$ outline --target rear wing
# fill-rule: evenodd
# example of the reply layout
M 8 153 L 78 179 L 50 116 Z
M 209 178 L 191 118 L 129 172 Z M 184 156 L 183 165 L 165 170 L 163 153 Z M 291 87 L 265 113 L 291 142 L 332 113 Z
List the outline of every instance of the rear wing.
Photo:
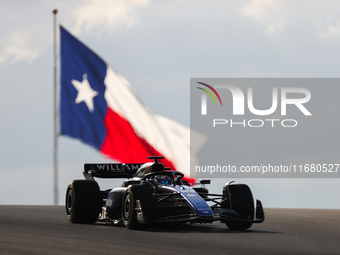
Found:
M 85 179 L 90 180 L 94 180 L 93 177 L 102 178 L 131 178 L 144 163 L 124 164 L 117 163 L 111 164 L 99 164 L 93 163 L 91 164 L 84 164 L 84 172 L 83 172 Z

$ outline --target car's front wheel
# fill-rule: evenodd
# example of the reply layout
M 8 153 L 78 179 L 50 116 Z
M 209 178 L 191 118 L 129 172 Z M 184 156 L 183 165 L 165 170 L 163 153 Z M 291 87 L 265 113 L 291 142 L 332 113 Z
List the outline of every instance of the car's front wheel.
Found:
M 141 185 L 130 185 L 126 190 L 123 196 L 122 207 L 122 216 L 123 222 L 126 227 L 130 229 L 144 229 L 148 227 L 147 222 L 143 224 L 137 221 L 136 201 L 138 200 L 142 206 L 143 216 L 146 221 L 147 221 L 149 217 L 153 214 L 154 209 L 153 198 L 151 189 L 147 186 Z
M 231 208 L 239 214 L 249 221 L 226 221 L 227 227 L 231 230 L 244 230 L 250 228 L 252 225 L 252 221 L 254 217 L 254 203 L 252 193 L 250 189 L 247 185 L 243 184 L 238 184 L 234 185 L 230 185 L 229 190 L 231 202 Z M 221 207 L 230 208 L 229 202 Z

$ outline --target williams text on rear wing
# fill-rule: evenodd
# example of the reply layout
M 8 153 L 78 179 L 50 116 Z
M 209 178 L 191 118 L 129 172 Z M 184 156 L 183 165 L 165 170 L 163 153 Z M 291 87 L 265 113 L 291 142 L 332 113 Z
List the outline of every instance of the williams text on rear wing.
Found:
M 87 180 L 93 180 L 93 177 L 102 178 L 131 178 L 143 164 L 142 163 L 126 164 L 114 163 L 108 164 L 96 163 L 92 163 L 90 164 L 84 164 L 84 170 L 83 174 Z

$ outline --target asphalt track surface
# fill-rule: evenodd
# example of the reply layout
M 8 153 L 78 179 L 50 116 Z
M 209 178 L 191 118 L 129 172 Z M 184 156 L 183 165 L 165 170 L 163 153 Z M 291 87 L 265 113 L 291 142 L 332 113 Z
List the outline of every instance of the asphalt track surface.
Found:
M 340 254 L 340 210 L 275 209 L 265 209 L 266 219 L 262 224 L 256 224 L 250 229 L 246 231 L 229 231 L 225 225 L 220 223 L 208 224 L 196 224 L 179 227 L 170 226 L 156 227 L 143 231 L 128 230 L 123 226 L 100 223 L 90 225 L 69 223 L 66 217 L 64 206 L 22 206 L 2 205 L 0 209 L 0 254 L 176 254 L 303 254 Z

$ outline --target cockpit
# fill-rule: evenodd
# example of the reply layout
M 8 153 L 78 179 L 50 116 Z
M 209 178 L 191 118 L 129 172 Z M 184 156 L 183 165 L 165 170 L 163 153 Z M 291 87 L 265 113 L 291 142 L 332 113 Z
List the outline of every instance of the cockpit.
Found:
M 153 180 L 155 180 L 153 181 L 157 183 L 155 184 L 168 185 L 172 185 L 173 183 L 173 181 L 171 177 L 167 175 L 155 175 Z

